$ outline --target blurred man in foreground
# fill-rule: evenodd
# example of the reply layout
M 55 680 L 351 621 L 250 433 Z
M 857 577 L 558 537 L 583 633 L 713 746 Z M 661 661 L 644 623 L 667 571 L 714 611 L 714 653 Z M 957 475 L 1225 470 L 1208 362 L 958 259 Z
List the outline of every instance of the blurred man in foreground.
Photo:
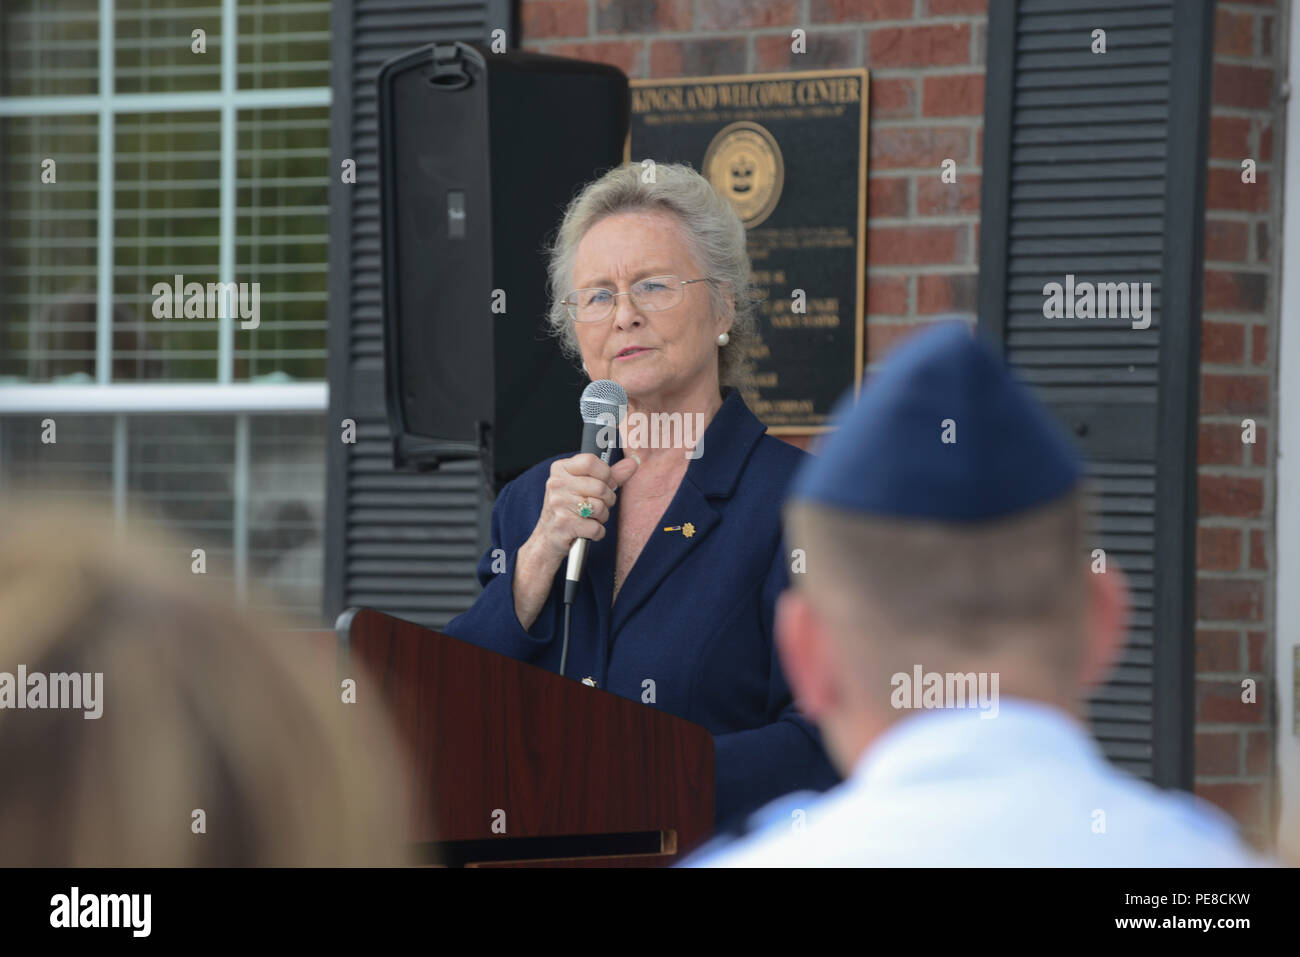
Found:
M 233 607 L 218 582 L 190 573 L 189 548 L 173 542 L 117 535 L 110 516 L 75 507 L 10 500 L 0 515 L 0 866 L 386 865 L 404 863 L 401 840 L 403 790 L 398 749 L 382 717 L 342 700 L 331 656 L 305 635 L 273 632 L 270 626 Z
M 1254 863 L 1226 815 L 1184 793 L 1161 791 L 1110 766 L 1080 717 L 1088 686 L 1103 680 L 1122 646 L 1127 616 L 1127 590 L 1113 562 L 1103 574 L 1090 568 L 1081 463 L 1050 415 L 1010 376 L 1002 361 L 958 324 L 944 324 L 915 337 L 887 359 L 816 458 L 797 475 L 786 511 L 788 544 L 806 554 L 806 571 L 781 598 L 776 623 L 783 663 L 801 710 L 818 722 L 845 783 L 825 795 L 795 794 L 755 815 L 757 832 L 734 844 L 708 847 L 688 862 L 700 866 L 1241 866 Z

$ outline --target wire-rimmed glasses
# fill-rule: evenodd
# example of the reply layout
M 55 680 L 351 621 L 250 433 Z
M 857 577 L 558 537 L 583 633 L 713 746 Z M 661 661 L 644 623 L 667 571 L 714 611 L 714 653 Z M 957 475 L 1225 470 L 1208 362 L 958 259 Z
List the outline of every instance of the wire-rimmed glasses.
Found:
M 640 280 L 632 285 L 627 293 L 619 293 L 608 288 L 596 287 L 581 288 L 570 291 L 562 301 L 572 318 L 577 322 L 597 322 L 608 318 L 614 311 L 616 298 L 627 295 L 639 310 L 647 312 L 669 309 L 681 302 L 684 296 L 684 287 L 689 284 L 712 281 L 710 277 L 687 280 L 682 280 L 674 275 L 661 275 Z

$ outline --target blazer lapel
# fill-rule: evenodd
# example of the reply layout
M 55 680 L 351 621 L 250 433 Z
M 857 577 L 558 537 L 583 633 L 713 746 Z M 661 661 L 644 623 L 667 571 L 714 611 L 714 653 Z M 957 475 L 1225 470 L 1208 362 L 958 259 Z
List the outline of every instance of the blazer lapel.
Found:
M 621 628 L 657 590 L 674 568 L 704 541 L 723 516 L 713 500 L 728 499 L 734 492 L 749 456 L 766 429 L 748 409 L 736 390 L 728 389 L 721 406 L 705 432 L 699 457 L 691 461 L 674 497 L 652 532 L 618 594 L 612 613 L 610 635 L 612 643 Z M 612 572 L 617 537 L 614 533 L 598 544 L 607 545 L 610 568 L 607 593 L 596 592 L 607 604 L 612 591 Z M 609 524 L 617 531 L 616 517 L 612 514 Z
M 613 608 L 611 637 L 615 636 L 628 619 L 646 602 L 678 564 L 699 545 L 720 520 L 720 514 L 693 483 L 684 477 L 675 496 L 651 534 L 619 592 Z
M 611 619 L 613 596 L 613 580 L 617 552 L 618 504 L 617 500 L 605 525 L 606 536 L 589 544 L 586 576 L 593 591 L 597 618 L 597 634 L 601 636 L 600 671 L 597 677 L 600 688 L 606 687 L 608 654 L 612 629 Z M 621 455 L 617 448 L 611 458 L 611 465 L 616 464 Z

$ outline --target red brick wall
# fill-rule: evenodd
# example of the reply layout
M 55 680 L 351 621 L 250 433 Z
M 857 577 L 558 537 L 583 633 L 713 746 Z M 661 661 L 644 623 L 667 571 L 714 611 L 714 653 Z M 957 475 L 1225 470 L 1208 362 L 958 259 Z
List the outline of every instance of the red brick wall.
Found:
M 745 73 L 865 66 L 870 70 L 867 320 L 868 360 L 875 361 L 903 336 L 941 312 L 975 312 L 987 0 L 522 0 L 524 48 L 613 63 L 633 78 Z M 1273 0 L 1219 3 L 1208 199 L 1199 484 L 1196 762 L 1198 792 L 1231 811 L 1257 839 L 1267 831 L 1272 754 L 1270 657 L 1273 478 L 1272 418 L 1275 401 L 1277 176 L 1272 175 L 1278 18 Z M 1242 677 L 1256 678 L 1260 689 L 1257 705 L 1240 703 Z M 807 53 L 790 53 L 790 31 L 798 26 L 807 32 Z M 1258 422 L 1258 444 L 1241 444 L 1241 418 Z M 1241 159 L 1257 159 L 1257 184 L 1240 183 Z M 949 157 L 957 161 L 958 183 L 940 182 L 940 164 Z
M 1274 724 L 1272 643 L 1274 535 L 1278 236 L 1281 178 L 1273 131 L 1282 131 L 1277 85 L 1286 72 L 1279 48 L 1279 12 L 1273 0 L 1220 1 L 1217 7 L 1207 196 L 1198 485 L 1199 515 L 1197 542 L 1198 581 L 1196 791 L 1234 813 L 1255 840 L 1267 840 L 1271 832 Z M 1255 704 L 1242 703 L 1242 680 L 1255 679 L 1259 693 Z M 1256 444 L 1243 444 L 1243 418 L 1257 422 Z M 1242 183 L 1242 160 L 1256 160 L 1256 183 Z
M 734 74 L 867 66 L 870 70 L 867 320 L 868 357 L 873 360 L 930 316 L 953 311 L 975 313 L 986 0 L 523 0 L 521 11 L 524 48 L 612 63 L 634 78 Z M 949 157 L 957 162 L 958 183 L 949 185 L 939 181 L 940 164 Z M 807 53 L 791 54 L 791 29 L 807 31 Z

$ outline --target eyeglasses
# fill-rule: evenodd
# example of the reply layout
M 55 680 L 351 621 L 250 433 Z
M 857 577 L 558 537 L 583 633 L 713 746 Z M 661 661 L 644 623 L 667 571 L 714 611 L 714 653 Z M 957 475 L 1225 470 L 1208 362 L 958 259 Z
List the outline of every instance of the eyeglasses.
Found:
M 568 293 L 562 301 L 572 318 L 577 322 L 597 322 L 606 319 L 613 313 L 617 297 L 627 295 L 639 310 L 647 312 L 669 309 L 681 302 L 684 295 L 684 286 L 695 283 L 714 281 L 709 277 L 687 280 L 682 280 L 673 274 L 643 279 L 632 285 L 628 293 L 618 293 L 610 289 L 597 287 L 576 289 Z

